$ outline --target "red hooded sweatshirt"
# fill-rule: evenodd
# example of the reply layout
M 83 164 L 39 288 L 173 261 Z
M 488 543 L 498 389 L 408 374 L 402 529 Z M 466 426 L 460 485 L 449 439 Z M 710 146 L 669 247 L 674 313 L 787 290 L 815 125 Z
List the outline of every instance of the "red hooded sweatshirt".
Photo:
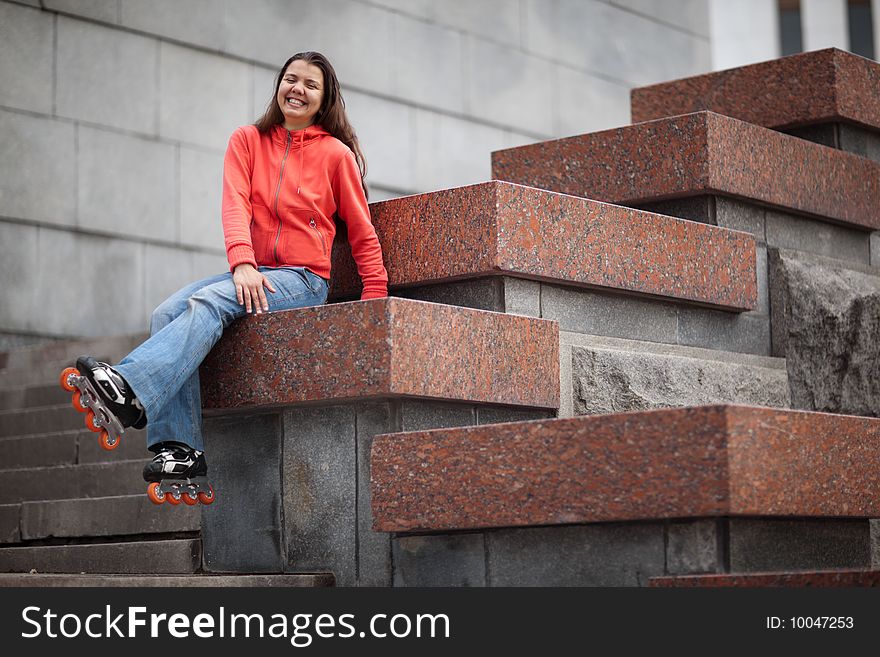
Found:
M 387 296 L 387 273 L 382 260 L 381 248 L 372 224 L 355 156 L 347 146 L 319 126 L 313 125 L 301 130 L 289 131 L 281 125 L 275 125 L 268 134 L 261 135 L 254 125 L 237 128 L 230 138 L 224 161 L 223 180 L 222 219 L 228 260 L 232 271 L 238 264 L 249 263 L 255 266 L 303 266 L 326 279 L 330 278 L 332 246 L 335 234 L 334 214 L 346 222 L 348 239 L 363 285 L 361 300 Z

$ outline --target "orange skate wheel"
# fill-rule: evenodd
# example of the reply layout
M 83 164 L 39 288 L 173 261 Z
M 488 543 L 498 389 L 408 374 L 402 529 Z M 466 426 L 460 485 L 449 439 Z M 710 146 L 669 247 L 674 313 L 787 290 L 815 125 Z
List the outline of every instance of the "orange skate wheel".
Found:
M 159 484 L 158 482 L 150 483 L 147 489 L 147 495 L 151 502 L 158 505 L 163 503 L 166 498 L 165 493 L 158 492 Z
M 213 487 L 209 484 L 208 486 L 209 492 L 201 491 L 198 494 L 198 499 L 201 503 L 205 505 L 209 505 L 213 503 L 216 499 Z
M 97 419 L 95 413 L 90 408 L 87 412 L 85 420 L 85 424 L 88 429 L 94 432 L 98 432 L 102 431 L 102 427 L 95 423 Z
M 198 501 L 198 497 L 190 492 L 188 491 L 184 491 L 181 496 L 182 500 L 186 505 L 191 506 L 196 505 Z
M 99 436 L 99 444 L 101 448 L 108 451 L 116 449 L 120 445 L 121 440 L 117 437 L 116 441 L 111 443 L 109 433 L 105 430 L 102 429 Z
M 79 375 L 79 372 L 76 368 L 70 367 L 63 370 L 60 376 L 60 384 L 63 389 L 69 392 L 76 390 L 76 386 L 71 385 L 68 381 L 69 376 L 74 375 Z
M 181 498 L 175 497 L 173 493 L 171 492 L 166 494 L 166 501 L 170 504 L 176 506 L 181 503 Z
M 79 390 L 75 390 L 72 397 L 71 402 L 72 406 L 79 412 L 86 412 L 89 410 L 88 407 L 83 404 L 81 399 L 82 395 Z

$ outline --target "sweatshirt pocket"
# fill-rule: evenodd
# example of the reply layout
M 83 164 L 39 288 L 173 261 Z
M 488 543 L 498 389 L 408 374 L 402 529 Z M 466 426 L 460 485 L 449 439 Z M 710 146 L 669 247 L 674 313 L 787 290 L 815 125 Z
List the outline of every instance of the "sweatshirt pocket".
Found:
M 315 217 L 312 214 L 309 218 L 309 226 L 317 235 L 322 252 L 323 256 L 327 258 L 328 252 L 327 247 L 326 240 L 324 235 L 317 224 Z
M 256 202 L 252 204 L 253 219 L 250 227 L 252 244 L 256 260 L 258 265 L 267 265 L 271 264 L 271 252 L 277 221 L 274 216 L 267 207 Z

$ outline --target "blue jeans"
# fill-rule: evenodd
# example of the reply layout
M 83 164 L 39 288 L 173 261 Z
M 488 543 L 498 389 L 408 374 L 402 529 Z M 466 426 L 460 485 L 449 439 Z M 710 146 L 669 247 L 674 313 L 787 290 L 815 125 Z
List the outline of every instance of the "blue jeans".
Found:
M 204 450 L 201 428 L 201 401 L 198 368 L 224 331 L 233 321 L 247 314 L 245 307 L 238 303 L 231 273 L 225 273 L 190 284 L 168 298 L 151 315 L 151 337 L 113 367 L 126 381 L 145 410 L 148 423 L 148 448 L 165 441 L 182 442 L 197 450 Z M 328 293 L 328 284 L 324 279 L 304 268 L 280 268 L 260 267 L 259 271 L 269 279 L 276 292 L 265 290 L 270 312 L 324 304 Z

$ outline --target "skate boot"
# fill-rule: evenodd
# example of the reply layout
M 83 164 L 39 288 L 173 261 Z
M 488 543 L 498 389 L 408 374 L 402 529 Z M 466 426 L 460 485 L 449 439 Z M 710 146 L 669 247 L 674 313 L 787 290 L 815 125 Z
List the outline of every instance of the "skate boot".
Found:
M 152 449 L 158 450 L 155 457 L 144 467 L 143 474 L 144 480 L 150 483 L 147 490 L 148 497 L 155 504 L 167 503 L 178 506 L 182 500 L 186 505 L 194 505 L 199 502 L 206 505 L 213 503 L 215 497 L 213 487 L 206 481 L 207 467 L 204 453 L 193 449 L 185 444 L 174 442 L 163 442 Z
M 103 449 L 111 450 L 117 448 L 126 427 L 143 428 L 146 424 L 146 413 L 122 377 L 108 365 L 88 356 L 77 358 L 76 367 L 67 368 L 61 373 L 60 382 L 63 389 L 73 393 L 72 404 L 75 409 L 86 414 L 85 423 L 88 429 L 99 434 L 99 443 Z

